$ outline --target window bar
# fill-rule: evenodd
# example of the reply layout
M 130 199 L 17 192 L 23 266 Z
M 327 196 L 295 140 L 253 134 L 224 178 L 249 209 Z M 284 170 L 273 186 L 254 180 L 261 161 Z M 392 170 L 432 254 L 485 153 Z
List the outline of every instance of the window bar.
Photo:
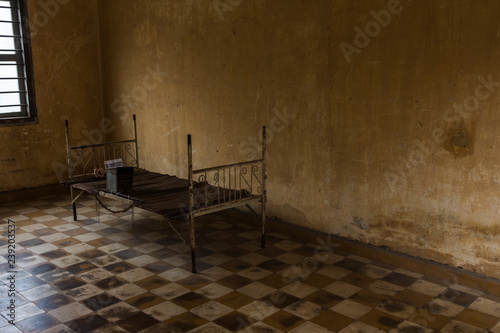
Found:
M 15 54 L 9 53 L 11 54 L 4 54 L 0 53 L 0 65 L 3 66 L 13 66 L 24 67 L 25 66 L 24 59 L 19 59 L 19 56 Z
M 5 65 L 24 65 L 24 60 L 21 56 L 21 52 L 20 50 L 12 49 L 0 49 L 0 52 L 8 52 L 6 53 L 0 53 L 0 61 L 5 62 L 9 62 L 11 63 Z
M 2 107 L 14 107 L 23 106 L 27 106 L 27 104 L 15 104 L 11 105 L 0 105 L 0 109 Z
M 18 36 L 22 37 L 14 40 L 14 45 L 16 52 L 18 49 L 20 53 L 16 62 L 24 62 L 24 47 L 22 38 L 23 34 L 20 23 L 21 23 L 21 18 L 20 14 L 19 9 L 12 9 L 12 21 L 18 21 L 13 26 L 14 36 Z M 24 67 L 17 66 L 17 75 L 21 78 L 18 82 L 18 87 L 19 91 L 27 90 L 26 75 Z M 25 104 L 28 108 L 28 98 L 27 94 L 21 94 L 20 92 L 19 97 L 21 98 L 21 102 Z M 25 112 L 26 115 L 29 115 L 29 108 Z
M 28 85 L 33 82 L 28 77 L 33 74 L 31 64 L 31 49 L 29 43 L 30 32 L 29 29 L 29 22 L 27 18 L 27 12 L 26 3 L 23 1 L 16 1 L 12 0 L 10 3 L 16 2 L 16 6 L 10 6 L 16 8 L 11 10 L 12 20 L 17 23 L 13 25 L 13 35 L 22 37 L 14 39 L 16 49 L 19 49 L 20 51 L 16 60 L 16 62 L 26 64 L 22 66 L 18 66 L 18 76 L 23 77 L 23 80 L 19 80 L 19 91 L 28 90 Z M 30 91 L 26 93 L 19 93 L 22 102 L 26 103 L 26 107 L 23 111 L 25 116 L 32 118 L 31 109 L 36 113 L 35 104 L 34 86 L 29 86 Z

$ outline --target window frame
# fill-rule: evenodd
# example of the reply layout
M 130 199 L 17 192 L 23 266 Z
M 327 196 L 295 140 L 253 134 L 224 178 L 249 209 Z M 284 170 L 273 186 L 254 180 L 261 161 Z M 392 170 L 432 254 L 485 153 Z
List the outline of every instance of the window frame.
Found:
M 0 126 L 30 125 L 34 124 L 38 124 L 38 118 L 36 105 L 35 90 L 31 44 L 31 38 L 26 0 L 9 0 L 9 6 L 15 7 L 17 4 L 19 20 L 18 26 L 14 27 L 15 34 L 19 32 L 22 49 L 21 51 L 24 62 L 25 63 L 17 66 L 23 66 L 24 72 L 26 91 L 20 89 L 19 92 L 22 102 L 27 102 L 26 112 L 22 115 L 11 113 L 0 114 Z M 19 45 L 19 41 L 15 41 L 15 45 Z M 19 60 L 15 59 L 13 60 L 17 62 Z

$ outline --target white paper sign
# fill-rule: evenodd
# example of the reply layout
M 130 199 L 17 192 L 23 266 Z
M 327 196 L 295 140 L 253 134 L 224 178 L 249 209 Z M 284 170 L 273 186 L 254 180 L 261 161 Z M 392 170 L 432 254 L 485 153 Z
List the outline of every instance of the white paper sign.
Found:
M 119 167 L 123 167 L 123 162 L 121 158 L 118 159 L 110 160 L 105 161 L 105 168 L 107 169 L 111 169 Z

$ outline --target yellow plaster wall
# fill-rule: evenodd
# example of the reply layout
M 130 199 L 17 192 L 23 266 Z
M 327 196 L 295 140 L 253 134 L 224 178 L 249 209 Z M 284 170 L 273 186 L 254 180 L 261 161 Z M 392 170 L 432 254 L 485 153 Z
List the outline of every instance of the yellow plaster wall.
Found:
M 76 141 L 98 141 L 103 134 L 98 125 L 105 119 L 110 140 L 132 136 L 131 115 L 137 113 L 141 166 L 185 177 L 187 169 L 186 134 L 193 134 L 195 168 L 252 158 L 259 154 L 260 126 L 269 127 L 268 158 L 268 214 L 295 224 L 365 242 L 500 278 L 498 198 L 500 150 L 498 134 L 500 89 L 498 1 L 450 0 L 364 0 L 360 1 L 240 0 L 108 0 L 104 1 L 56 0 L 60 10 L 33 37 L 33 53 L 40 125 L 0 128 L 0 192 L 58 182 L 56 169 L 65 166 L 63 119 L 70 119 Z M 43 9 L 37 1 L 29 0 L 30 16 Z
M 55 183 L 67 176 L 64 128 L 64 119 L 70 119 L 70 125 L 76 130 L 72 133 L 74 144 L 92 140 L 86 133 L 99 128 L 99 122 L 102 117 L 102 105 L 97 1 L 62 0 L 44 1 L 28 0 L 28 11 L 32 34 L 32 47 L 36 97 L 39 121 L 38 125 L 4 127 L 0 127 L 0 192 L 36 187 Z
M 151 1 L 110 0 L 100 3 L 104 112 L 118 127 L 113 136 L 124 137 L 131 132 L 131 113 L 137 113 L 141 162 L 149 169 L 186 176 L 186 134 L 193 134 L 195 168 L 253 157 L 257 154 L 260 125 L 267 125 L 270 129 L 268 173 L 269 177 L 269 214 L 299 225 L 377 245 L 500 278 L 498 247 L 500 233 L 498 211 L 500 144 L 497 133 L 499 121 L 500 69 L 498 63 L 500 36 L 497 14 L 500 10 L 500 2 L 494 0 L 352 1 L 255 0 L 251 1 Z M 462 111 L 453 105 L 468 104 Z M 151 70 L 160 72 L 153 81 Z

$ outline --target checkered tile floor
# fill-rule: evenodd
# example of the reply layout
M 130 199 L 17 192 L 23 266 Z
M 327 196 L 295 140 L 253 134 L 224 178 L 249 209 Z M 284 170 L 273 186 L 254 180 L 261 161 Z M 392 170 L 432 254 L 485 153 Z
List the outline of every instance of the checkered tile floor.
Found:
M 462 286 L 429 279 L 415 273 L 344 253 L 333 243 L 305 243 L 282 234 L 274 233 L 269 236 L 266 250 L 259 247 L 260 234 L 255 227 L 217 215 L 212 215 L 199 220 L 198 237 L 199 274 L 191 275 L 189 248 L 177 238 L 161 217 L 136 209 L 134 226 L 130 214 L 110 215 L 101 210 L 100 224 L 95 221 L 95 201 L 87 196 L 79 200 L 78 211 L 80 221 L 74 222 L 67 196 L 50 196 L 24 202 L 13 202 L 0 205 L 0 226 L 3 236 L 0 240 L 0 280 L 0 332 L 101 332 L 333 332 L 500 332 L 500 299 Z M 16 221 L 16 313 L 15 326 L 8 323 L 8 298 L 7 219 Z

